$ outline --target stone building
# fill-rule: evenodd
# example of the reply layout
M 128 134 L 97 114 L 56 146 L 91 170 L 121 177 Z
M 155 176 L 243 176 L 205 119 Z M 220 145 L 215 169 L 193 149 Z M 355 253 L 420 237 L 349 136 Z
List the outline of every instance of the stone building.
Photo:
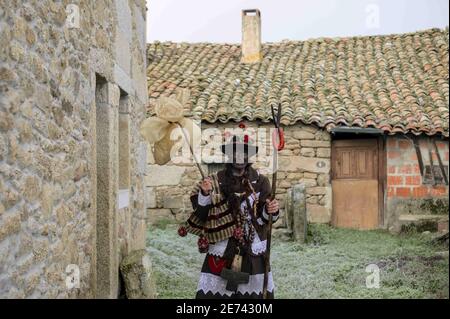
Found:
M 138 133 L 138 125 L 144 118 L 147 101 L 145 23 L 146 9 L 144 0 L 88 1 L 84 0 L 62 1 L 1 1 L 0 10 L 0 298 L 61 298 L 118 297 L 120 289 L 119 263 L 129 251 L 145 247 L 145 222 L 144 185 L 146 145 Z
M 242 121 L 250 127 L 272 127 L 270 105 L 282 105 L 282 121 L 286 135 L 286 147 L 280 154 L 278 176 L 278 199 L 283 203 L 287 191 L 297 184 L 304 183 L 306 187 L 306 206 L 308 221 L 361 229 L 384 228 L 398 231 L 403 223 L 431 219 L 448 228 L 448 187 L 449 137 L 448 30 L 434 29 L 412 33 L 377 36 L 315 39 L 304 41 L 285 41 L 278 43 L 261 43 L 261 16 L 258 10 L 242 12 L 243 32 L 243 44 L 183 43 L 152 43 L 147 46 L 148 65 L 149 103 L 148 116 L 154 115 L 155 100 L 161 96 L 171 96 L 179 88 L 189 88 L 192 97 L 185 110 L 185 115 L 201 122 L 203 128 L 216 127 L 224 130 Z M 150 223 L 162 218 L 182 220 L 190 210 L 189 195 L 191 187 L 201 177 L 193 165 L 155 165 L 149 152 L 149 163 L 152 173 L 146 180 L 148 217 Z M 210 165 L 203 163 L 206 171 L 217 170 L 217 164 Z M 278 227 L 282 227 L 285 221 L 280 219 Z

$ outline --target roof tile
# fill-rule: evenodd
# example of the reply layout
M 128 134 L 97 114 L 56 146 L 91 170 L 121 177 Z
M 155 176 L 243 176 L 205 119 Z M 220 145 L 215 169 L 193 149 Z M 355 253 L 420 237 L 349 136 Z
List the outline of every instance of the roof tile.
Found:
M 337 39 L 325 38 L 302 41 L 287 41 L 263 44 L 263 62 L 253 64 L 240 63 L 241 45 L 201 43 L 153 43 L 148 45 L 148 82 L 149 100 L 148 115 L 154 115 L 154 101 L 160 96 L 170 96 L 178 87 L 191 89 L 191 99 L 185 110 L 186 115 L 209 122 L 239 121 L 243 119 L 267 122 L 271 119 L 270 105 L 281 103 L 283 110 L 281 121 L 284 125 L 292 125 L 299 121 L 328 129 L 337 126 L 377 127 L 391 134 L 396 132 L 432 135 L 438 133 L 449 136 L 449 50 L 448 30 L 433 29 L 412 33 L 377 36 L 351 37 Z

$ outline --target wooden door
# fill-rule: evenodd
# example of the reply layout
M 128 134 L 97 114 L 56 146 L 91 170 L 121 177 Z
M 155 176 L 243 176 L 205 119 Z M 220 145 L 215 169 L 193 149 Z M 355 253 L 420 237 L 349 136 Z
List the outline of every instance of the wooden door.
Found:
M 333 141 L 332 146 L 332 177 L 333 209 L 332 224 L 337 227 L 350 228 L 365 230 L 378 228 L 379 222 L 379 195 L 379 162 L 378 139 L 365 139 L 363 140 L 341 140 Z

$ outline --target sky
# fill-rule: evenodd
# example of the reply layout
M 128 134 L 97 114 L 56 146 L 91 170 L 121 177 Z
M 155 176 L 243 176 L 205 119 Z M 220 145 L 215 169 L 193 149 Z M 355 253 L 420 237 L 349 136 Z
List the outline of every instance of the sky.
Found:
M 359 35 L 372 35 L 413 32 L 435 27 L 443 28 L 449 25 L 449 0 L 444 0 L 147 0 L 147 42 L 161 41 L 190 42 L 241 43 L 241 10 L 258 8 L 261 12 L 262 24 L 262 42 L 278 42 L 286 39 L 293 40 L 303 40 L 322 37 L 341 37 Z

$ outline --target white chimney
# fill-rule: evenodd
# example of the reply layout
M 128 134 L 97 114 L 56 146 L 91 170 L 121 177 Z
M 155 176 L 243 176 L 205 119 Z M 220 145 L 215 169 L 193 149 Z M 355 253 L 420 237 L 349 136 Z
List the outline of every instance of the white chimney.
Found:
M 246 63 L 256 63 L 261 62 L 262 58 L 261 41 L 261 15 L 259 9 L 248 9 L 246 10 L 242 10 L 242 55 L 241 62 Z

